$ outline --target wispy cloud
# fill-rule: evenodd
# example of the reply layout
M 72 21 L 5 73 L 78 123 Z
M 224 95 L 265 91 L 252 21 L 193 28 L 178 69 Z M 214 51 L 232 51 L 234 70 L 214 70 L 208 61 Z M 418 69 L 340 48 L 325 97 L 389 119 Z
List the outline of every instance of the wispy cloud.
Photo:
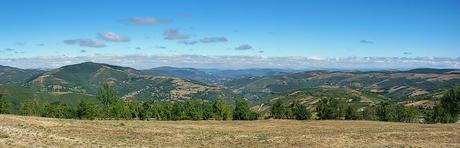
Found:
M 130 40 L 130 38 L 126 36 L 119 35 L 115 33 L 111 32 L 103 32 L 105 33 L 100 33 L 98 34 L 99 38 L 106 41 L 115 42 L 129 42 Z
M 365 44 L 373 44 L 374 42 L 373 41 L 365 40 L 361 40 L 360 43 Z
M 198 43 L 197 41 L 181 41 L 177 43 L 188 45 L 194 45 Z
M 404 55 L 412 55 L 412 52 L 403 52 Z
M 154 17 L 132 17 L 132 18 L 120 20 L 120 22 L 125 24 L 141 26 L 152 25 L 163 24 L 172 22 L 172 20 L 166 19 L 158 19 Z
M 78 45 L 81 47 L 100 48 L 102 48 L 106 47 L 106 45 L 102 43 L 97 42 L 90 39 L 71 39 L 69 40 L 64 40 L 63 42 L 68 45 Z
M 15 51 L 15 49 L 9 48 L 4 48 L 6 49 L 2 50 L 6 52 Z
M 22 46 L 27 44 L 27 42 L 17 42 L 16 45 Z
M 185 40 L 189 39 L 189 35 L 183 34 L 180 33 L 178 29 L 168 29 L 164 31 L 163 36 L 164 34 L 164 39 L 169 40 Z
M 248 44 L 243 44 L 235 48 L 235 50 L 250 50 L 254 48 Z
M 207 37 L 200 39 L 200 42 L 203 43 L 213 43 L 226 42 L 228 41 L 226 37 Z
M 155 48 L 160 49 L 166 49 L 168 47 L 162 46 L 157 45 L 156 47 L 155 45 Z

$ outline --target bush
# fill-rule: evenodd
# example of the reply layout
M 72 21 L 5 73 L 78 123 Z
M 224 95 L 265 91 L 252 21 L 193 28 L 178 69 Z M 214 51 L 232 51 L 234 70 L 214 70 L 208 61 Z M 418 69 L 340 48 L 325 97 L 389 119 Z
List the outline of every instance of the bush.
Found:
M 38 100 L 39 99 L 29 99 L 21 103 L 20 110 L 20 111 L 22 115 L 33 116 L 40 116 L 40 104 Z
M 86 119 L 93 120 L 97 117 L 98 113 L 98 109 L 90 102 L 83 100 L 82 100 L 77 104 L 76 109 L 76 117 L 79 119 Z
M 0 96 L 0 114 L 5 114 L 9 113 L 9 109 L 11 105 L 11 103 L 4 98 L 3 99 L 3 95 L 1 93 Z
M 286 110 L 287 110 L 285 106 L 284 107 L 281 99 L 277 99 L 275 103 L 271 106 L 271 117 L 275 119 L 282 119 L 286 118 Z
M 215 119 L 218 120 L 226 120 L 230 118 L 231 116 L 231 112 L 230 108 L 226 102 L 222 99 L 218 99 L 218 100 L 214 102 L 213 107 L 213 114 Z
M 307 106 L 306 106 L 302 104 L 298 101 L 294 101 L 291 105 L 291 107 L 292 113 L 295 119 L 298 120 L 306 120 L 310 119 L 311 115 L 310 111 L 308 110 Z
M 259 115 L 259 114 L 250 110 L 250 107 L 247 101 L 240 99 L 242 100 L 237 100 L 235 104 L 235 108 L 233 114 L 233 120 L 254 120 L 258 119 Z
M 352 104 L 351 104 L 347 106 L 345 118 L 347 120 L 355 120 L 359 119 L 359 115 L 356 107 Z
M 318 118 L 322 120 L 333 119 L 342 119 L 340 118 L 344 117 L 345 111 L 345 102 L 342 100 L 341 100 L 329 98 L 327 99 L 322 99 L 318 102 L 316 110 L 317 112 Z
M 365 108 L 364 109 L 362 113 L 363 119 L 366 120 L 378 120 L 376 108 L 375 106 L 369 106 Z

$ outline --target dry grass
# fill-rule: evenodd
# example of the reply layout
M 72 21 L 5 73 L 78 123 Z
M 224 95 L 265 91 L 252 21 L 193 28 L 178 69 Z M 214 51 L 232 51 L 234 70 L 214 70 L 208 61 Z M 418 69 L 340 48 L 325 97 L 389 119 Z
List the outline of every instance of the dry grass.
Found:
M 34 117 L 27 117 L 8 115 L 0 115 L 0 147 L 41 147 L 45 146 L 58 147 L 184 147 L 411 147 L 460 147 L 460 124 L 437 124 L 433 125 L 378 122 L 366 121 L 301 121 L 279 120 L 243 121 L 115 121 L 87 121 L 54 119 Z

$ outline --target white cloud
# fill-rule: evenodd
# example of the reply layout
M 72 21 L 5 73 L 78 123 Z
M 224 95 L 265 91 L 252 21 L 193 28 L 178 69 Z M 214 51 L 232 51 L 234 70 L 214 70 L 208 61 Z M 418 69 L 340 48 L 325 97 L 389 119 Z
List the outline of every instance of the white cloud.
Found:
M 247 44 L 243 44 L 235 48 L 235 50 L 249 50 L 253 49 L 253 47 Z
M 228 41 L 227 38 L 223 37 L 207 37 L 200 39 L 200 42 L 203 43 L 215 43 L 222 42 L 226 42 Z
M 164 39 L 169 40 L 184 40 L 189 39 L 189 35 L 183 34 L 180 33 L 178 29 L 168 29 L 164 31 L 163 36 L 164 34 Z
M 130 41 L 130 38 L 125 36 L 119 35 L 115 33 L 111 32 L 103 32 L 105 33 L 100 33 L 98 34 L 99 38 L 106 41 L 115 42 L 126 42 Z
M 82 47 L 101 48 L 107 47 L 106 46 L 106 45 L 102 43 L 97 42 L 90 39 L 72 39 L 70 40 L 64 40 L 63 42 L 68 45 L 78 45 Z
M 122 21 L 119 21 L 125 24 L 141 26 L 152 25 L 162 24 L 169 23 L 172 21 L 168 19 L 158 19 L 154 17 L 132 17 L 132 18 L 120 20 Z
M 460 68 L 460 58 L 419 57 L 415 58 L 399 57 L 355 57 L 333 58 L 299 57 L 274 57 L 252 56 L 214 56 L 192 55 L 131 55 L 127 56 L 107 55 L 94 54 L 89 56 L 69 57 L 46 57 L 20 58 L 0 59 L 0 65 L 12 66 L 22 68 L 56 68 L 61 66 L 89 61 L 131 67 L 139 69 L 145 69 L 162 66 L 205 68 L 237 69 L 252 68 L 280 68 L 303 69 L 405 69 L 425 67 L 430 68 Z

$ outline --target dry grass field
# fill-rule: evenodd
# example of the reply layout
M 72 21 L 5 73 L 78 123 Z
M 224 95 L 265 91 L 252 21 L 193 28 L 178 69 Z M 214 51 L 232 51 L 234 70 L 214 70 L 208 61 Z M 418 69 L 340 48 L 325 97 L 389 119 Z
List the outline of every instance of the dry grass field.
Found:
M 16 116 L 12 115 L 0 115 L 0 147 L 119 147 L 460 147 L 460 124 L 414 124 L 361 121 L 303 121 L 281 120 L 239 121 L 113 121 L 93 121 L 71 120 Z

